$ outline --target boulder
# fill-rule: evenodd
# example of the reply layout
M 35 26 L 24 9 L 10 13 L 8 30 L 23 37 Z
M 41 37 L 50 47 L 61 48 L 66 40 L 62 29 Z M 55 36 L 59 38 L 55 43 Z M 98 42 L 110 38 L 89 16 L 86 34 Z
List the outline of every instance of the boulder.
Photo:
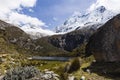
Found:
M 96 61 L 101 62 L 101 61 L 106 62 L 119 62 L 120 60 L 120 14 L 118 14 L 118 15 L 114 17 L 106 23 L 95 32 L 90 38 L 88 43 L 86 47 L 86 53 L 88 57 L 90 55 L 93 54 L 96 60 Z

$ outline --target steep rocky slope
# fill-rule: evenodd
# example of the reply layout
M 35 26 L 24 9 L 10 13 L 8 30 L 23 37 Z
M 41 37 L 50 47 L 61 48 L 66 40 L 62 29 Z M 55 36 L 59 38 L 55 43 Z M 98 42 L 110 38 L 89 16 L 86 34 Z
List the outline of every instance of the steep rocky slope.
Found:
M 97 27 L 97 26 L 101 26 L 103 24 L 93 24 L 95 25 L 88 26 L 82 29 L 78 29 L 80 28 L 78 27 L 79 28 L 74 31 L 66 34 L 60 35 L 55 35 L 48 38 L 48 41 L 55 46 L 62 49 L 69 51 L 71 51 L 76 48 L 82 45 L 83 44 L 87 43 L 90 36 L 96 31 Z
M 120 60 L 120 14 L 116 16 L 110 20 L 100 28 L 96 31 L 96 33 L 92 35 L 90 39 L 88 44 L 87 45 L 87 49 L 86 47 L 87 54 L 93 54 L 95 57 L 97 61 L 113 62 L 119 62 Z

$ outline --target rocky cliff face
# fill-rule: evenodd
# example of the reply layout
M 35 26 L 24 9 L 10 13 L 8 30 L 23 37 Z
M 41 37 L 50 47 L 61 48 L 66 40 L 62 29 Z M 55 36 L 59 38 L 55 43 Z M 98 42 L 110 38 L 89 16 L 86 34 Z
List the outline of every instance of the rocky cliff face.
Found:
M 92 35 L 90 39 L 88 45 L 87 43 L 86 54 L 90 55 L 88 54 L 93 54 L 95 57 L 97 61 L 102 61 L 109 62 L 120 61 L 120 14 L 114 17 L 114 18 L 110 20 L 100 28 L 96 31 L 96 33 Z
M 48 41 L 53 45 L 59 48 L 61 48 L 68 51 L 71 51 L 76 48 L 80 46 L 80 45 L 85 43 L 88 42 L 89 37 L 96 31 L 97 27 L 95 26 L 99 26 L 102 24 L 97 24 L 95 25 L 87 26 L 87 27 L 80 29 L 74 31 L 63 35 L 55 35 L 48 38 Z

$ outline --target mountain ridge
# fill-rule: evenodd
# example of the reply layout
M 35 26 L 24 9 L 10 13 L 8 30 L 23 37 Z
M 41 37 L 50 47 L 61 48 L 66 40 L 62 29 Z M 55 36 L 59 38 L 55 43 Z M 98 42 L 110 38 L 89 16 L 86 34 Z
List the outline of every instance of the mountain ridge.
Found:
M 76 30 L 79 26 L 79 29 L 82 29 L 84 27 L 96 24 L 103 24 L 109 20 L 110 19 L 118 13 L 112 12 L 114 11 L 106 10 L 108 9 L 104 6 L 100 6 L 95 9 L 95 10 L 87 12 L 86 14 L 78 14 L 73 16 L 68 19 L 61 25 L 57 27 L 56 28 L 56 33 L 66 33 Z

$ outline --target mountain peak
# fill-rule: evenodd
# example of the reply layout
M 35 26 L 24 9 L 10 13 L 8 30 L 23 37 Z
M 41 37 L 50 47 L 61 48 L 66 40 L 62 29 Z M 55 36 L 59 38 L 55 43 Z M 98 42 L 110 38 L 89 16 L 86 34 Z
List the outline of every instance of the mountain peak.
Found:
M 98 7 L 103 6 L 103 9 L 105 6 L 106 9 L 112 11 L 116 12 L 120 12 L 120 4 L 119 6 L 120 0 L 96 0 L 96 2 L 92 4 L 88 10 L 91 11 L 96 10 Z
M 85 13 L 87 14 L 82 14 L 78 12 L 76 14 L 76 12 L 69 18 L 61 25 L 56 28 L 56 32 L 59 33 L 67 33 L 73 31 L 77 29 L 83 29 L 81 28 L 86 27 L 90 25 L 99 24 L 103 24 L 109 20 L 110 19 L 117 14 L 118 13 L 116 13 L 112 11 L 111 11 L 104 6 L 99 6 L 97 7 L 93 10 L 89 12 L 89 11 Z
M 101 13 L 105 12 L 106 11 L 106 7 L 105 6 L 101 6 L 96 9 L 96 10 L 100 12 Z

